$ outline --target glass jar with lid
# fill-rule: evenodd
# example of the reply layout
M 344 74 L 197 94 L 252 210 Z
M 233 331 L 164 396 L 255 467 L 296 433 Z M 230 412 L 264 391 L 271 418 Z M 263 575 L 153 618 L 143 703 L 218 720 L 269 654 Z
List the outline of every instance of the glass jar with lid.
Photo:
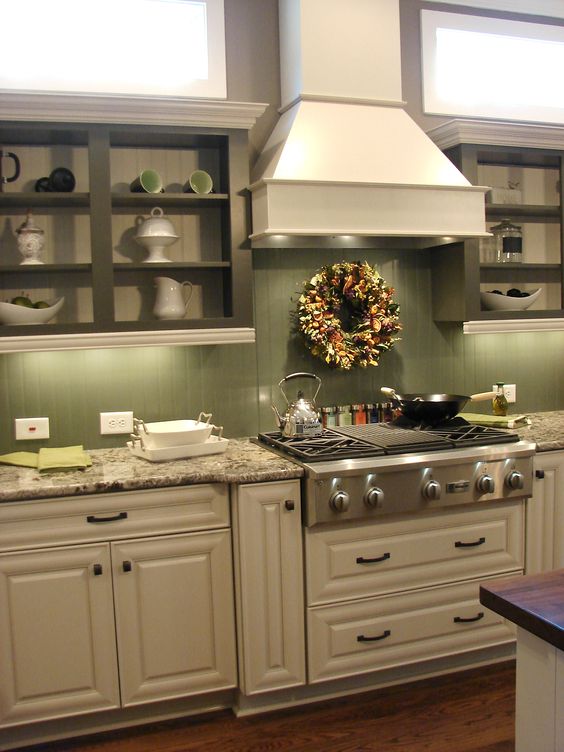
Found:
M 491 230 L 495 238 L 496 252 L 496 261 L 502 263 L 518 263 L 522 261 L 522 234 L 521 227 L 514 224 L 508 219 L 503 219 L 499 224 L 492 227 Z

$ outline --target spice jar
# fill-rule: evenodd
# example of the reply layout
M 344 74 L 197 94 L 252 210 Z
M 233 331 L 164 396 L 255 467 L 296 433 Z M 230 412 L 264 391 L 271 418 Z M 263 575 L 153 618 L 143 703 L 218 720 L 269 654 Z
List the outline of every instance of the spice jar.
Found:
M 337 415 L 335 406 L 321 407 L 322 426 L 326 428 L 330 428 L 337 425 Z
M 351 404 L 352 425 L 362 425 L 367 423 L 366 415 L 366 410 L 364 404 Z
M 337 426 L 348 426 L 352 425 L 352 416 L 350 408 L 350 405 L 342 405 L 337 407 Z
M 490 229 L 494 235 L 496 247 L 496 261 L 502 263 L 518 263 L 522 261 L 522 236 L 521 227 L 513 224 L 510 220 L 505 219 Z

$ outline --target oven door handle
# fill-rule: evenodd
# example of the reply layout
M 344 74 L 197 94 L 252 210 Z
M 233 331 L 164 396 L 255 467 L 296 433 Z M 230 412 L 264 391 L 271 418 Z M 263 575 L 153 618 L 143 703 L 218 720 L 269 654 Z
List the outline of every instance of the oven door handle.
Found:
M 378 563 L 387 560 L 391 558 L 391 554 L 387 552 L 382 555 L 382 556 L 374 558 L 365 558 L 361 556 L 356 558 L 356 564 L 367 564 Z

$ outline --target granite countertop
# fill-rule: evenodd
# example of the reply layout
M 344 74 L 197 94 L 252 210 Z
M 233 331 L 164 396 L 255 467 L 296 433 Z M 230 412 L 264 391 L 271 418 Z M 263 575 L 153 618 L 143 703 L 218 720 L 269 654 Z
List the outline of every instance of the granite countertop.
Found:
M 93 464 L 86 470 L 40 473 L 35 469 L 0 465 L 0 502 L 133 490 L 202 483 L 236 483 L 261 482 L 299 478 L 304 474 L 302 468 L 296 464 L 258 446 L 247 439 L 230 440 L 226 453 L 164 462 L 152 462 L 133 456 L 127 448 L 99 449 L 87 451 Z
M 507 619 L 559 649 L 564 651 L 564 569 L 543 573 L 509 578 L 486 583 L 480 586 L 480 603 L 498 613 Z
M 533 413 L 529 414 L 531 425 L 518 428 L 513 431 L 518 433 L 521 439 L 537 443 L 537 451 L 549 451 L 564 450 L 564 411 L 547 412 Z
M 41 473 L 34 469 L 0 465 L 0 502 L 47 498 L 105 492 L 143 489 L 211 482 L 232 483 L 262 482 L 298 478 L 304 474 L 300 466 L 255 444 L 249 439 L 231 439 L 225 453 L 195 458 L 155 463 L 133 456 L 127 448 L 88 450 L 93 464 L 88 470 Z M 564 450 L 564 411 L 530 414 L 531 425 L 511 431 L 519 434 L 520 438 L 536 443 L 539 451 Z

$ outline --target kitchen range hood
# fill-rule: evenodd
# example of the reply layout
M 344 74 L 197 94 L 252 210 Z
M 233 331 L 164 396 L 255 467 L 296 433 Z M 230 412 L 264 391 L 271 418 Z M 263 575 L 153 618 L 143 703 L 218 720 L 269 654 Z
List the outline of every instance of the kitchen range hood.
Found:
M 404 110 L 401 95 L 399 0 L 279 0 L 282 113 L 256 164 L 251 185 L 253 221 L 252 247 L 385 247 L 422 248 L 485 235 L 485 187 L 472 186 Z

